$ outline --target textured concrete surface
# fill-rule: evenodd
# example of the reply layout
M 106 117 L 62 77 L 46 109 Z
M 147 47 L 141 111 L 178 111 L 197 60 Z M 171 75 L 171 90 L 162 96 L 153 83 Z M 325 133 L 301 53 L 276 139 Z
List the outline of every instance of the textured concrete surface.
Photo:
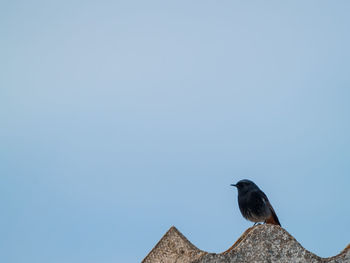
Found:
M 190 263 L 208 253 L 202 251 L 197 248 L 186 239 L 175 227 L 171 227 L 168 231 L 156 245 L 142 262 L 143 263 L 152 263 L 156 262 L 163 263 L 171 263 L 175 262 L 180 263 Z
M 327 258 L 322 258 L 304 249 L 287 231 L 280 227 L 275 225 L 263 224 L 247 229 L 243 235 L 237 240 L 233 246 L 226 251 L 218 254 L 214 253 L 208 253 L 197 248 L 186 239 L 175 227 L 171 227 L 167 233 L 163 237 L 141 263 L 181 263 L 220 263 L 267 262 L 278 262 L 285 263 L 289 262 L 308 263 L 350 263 L 350 244 L 339 254 L 333 257 Z

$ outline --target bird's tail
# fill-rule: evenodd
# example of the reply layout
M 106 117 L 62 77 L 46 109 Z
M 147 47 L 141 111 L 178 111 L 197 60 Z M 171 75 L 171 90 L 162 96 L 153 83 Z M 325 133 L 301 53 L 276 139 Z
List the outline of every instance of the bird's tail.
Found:
M 271 216 L 265 220 L 265 223 L 269 224 L 273 224 L 281 226 L 281 225 L 277 216 L 273 208 L 269 202 L 268 201 L 268 205 L 269 207 L 271 212 Z

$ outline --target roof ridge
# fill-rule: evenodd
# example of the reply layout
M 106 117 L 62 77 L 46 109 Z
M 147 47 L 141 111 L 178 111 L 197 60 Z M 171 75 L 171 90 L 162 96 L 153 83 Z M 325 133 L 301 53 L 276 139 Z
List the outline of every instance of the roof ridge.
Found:
M 289 260 L 299 260 L 300 262 L 335 263 L 345 262 L 350 263 L 350 244 L 346 246 L 344 250 L 335 256 L 323 258 L 306 249 L 286 230 L 279 226 L 267 224 L 254 226 L 247 229 L 230 248 L 223 252 L 219 253 L 209 253 L 198 248 L 187 239 L 175 226 L 171 226 L 155 246 L 144 259 L 141 263 L 162 262 L 232 262 L 248 262 L 254 258 L 259 259 L 263 262 L 267 259 L 275 259 L 279 257 L 283 257 Z

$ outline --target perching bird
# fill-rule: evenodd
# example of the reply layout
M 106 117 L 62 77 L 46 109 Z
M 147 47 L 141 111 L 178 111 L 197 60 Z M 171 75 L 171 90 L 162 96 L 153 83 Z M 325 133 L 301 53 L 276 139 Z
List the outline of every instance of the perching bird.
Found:
M 254 225 L 259 222 L 264 222 L 269 224 L 273 224 L 281 226 L 281 225 L 277 216 L 267 197 L 264 192 L 260 190 L 258 186 L 254 182 L 244 179 L 246 180 L 241 180 L 236 184 L 231 184 L 231 186 L 237 187 L 238 191 L 238 202 L 240 210 L 244 218 L 255 223 Z

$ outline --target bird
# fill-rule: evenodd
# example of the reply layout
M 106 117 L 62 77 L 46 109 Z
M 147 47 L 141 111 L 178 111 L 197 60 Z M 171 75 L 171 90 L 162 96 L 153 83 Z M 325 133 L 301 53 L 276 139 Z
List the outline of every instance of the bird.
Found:
M 254 222 L 253 226 L 260 222 L 282 226 L 281 225 L 278 218 L 269 200 L 263 191 L 253 182 L 250 180 L 244 179 L 239 181 L 235 184 L 230 184 L 238 189 L 238 200 L 239 208 L 243 217 L 248 220 Z

